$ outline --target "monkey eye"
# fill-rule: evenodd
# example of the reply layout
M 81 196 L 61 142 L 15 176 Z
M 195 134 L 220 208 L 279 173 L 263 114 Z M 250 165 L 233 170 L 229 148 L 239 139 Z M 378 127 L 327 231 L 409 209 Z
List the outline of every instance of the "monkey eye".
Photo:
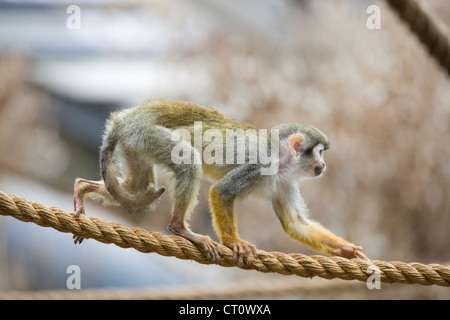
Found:
M 307 155 L 311 154 L 313 149 L 312 148 L 308 148 L 310 149 L 305 149 L 307 150 L 303 151 L 303 154 Z
M 321 157 L 323 153 L 323 149 L 320 149 L 319 154 Z

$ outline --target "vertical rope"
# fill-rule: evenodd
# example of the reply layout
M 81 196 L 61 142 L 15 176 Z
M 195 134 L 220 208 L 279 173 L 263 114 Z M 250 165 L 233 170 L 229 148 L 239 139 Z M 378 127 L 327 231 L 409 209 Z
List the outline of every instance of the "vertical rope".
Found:
M 416 0 L 386 0 L 391 7 L 409 27 L 411 31 L 415 34 L 427 49 L 429 53 L 441 66 L 447 73 L 450 77 L 450 47 L 447 28 L 441 23 L 437 17 L 430 12 L 424 5 L 420 5 Z

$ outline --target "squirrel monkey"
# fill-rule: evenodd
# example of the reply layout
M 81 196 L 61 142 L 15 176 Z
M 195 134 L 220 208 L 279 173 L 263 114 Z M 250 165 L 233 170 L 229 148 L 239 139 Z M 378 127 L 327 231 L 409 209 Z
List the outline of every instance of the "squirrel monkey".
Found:
M 161 167 L 174 173 L 170 184 L 173 207 L 172 216 L 168 229 L 175 234 L 186 238 L 201 248 L 212 262 L 219 263 L 222 253 L 215 242 L 206 236 L 193 233 L 187 225 L 187 221 L 197 201 L 200 180 L 203 173 L 215 182 L 210 189 L 210 202 L 214 228 L 223 245 L 233 250 L 234 258 L 239 265 L 248 264 L 259 255 L 255 247 L 238 236 L 235 201 L 250 194 L 258 195 L 269 200 L 284 229 L 289 236 L 322 253 L 350 258 L 367 259 L 362 252 L 362 248 L 346 241 L 309 218 L 308 211 L 299 191 L 299 183 L 303 180 L 320 176 L 326 169 L 323 154 L 329 145 L 328 138 L 320 131 L 312 126 L 289 123 L 274 127 L 270 134 L 261 139 L 266 146 L 271 142 L 277 142 L 276 173 L 263 175 L 263 169 L 267 169 L 267 165 L 250 159 L 250 152 L 244 151 L 244 161 L 237 161 L 238 147 L 228 161 L 200 161 L 210 146 L 208 140 L 214 140 L 216 160 L 224 160 L 223 152 L 231 140 L 232 145 L 238 138 L 224 139 L 222 135 L 231 130 L 255 132 L 253 125 L 241 123 L 212 109 L 187 102 L 167 100 L 150 100 L 139 106 L 112 113 L 106 124 L 106 128 L 100 153 L 100 166 L 102 181 L 76 179 L 74 194 L 74 218 L 85 212 L 83 207 L 85 196 L 95 199 L 102 199 L 105 205 L 119 205 L 130 213 L 149 210 L 166 189 L 157 185 L 155 166 Z M 196 138 L 195 126 L 200 123 L 202 135 L 211 129 L 215 139 L 205 139 L 199 142 L 185 137 L 180 141 L 179 130 L 183 130 Z M 174 154 L 181 150 L 188 153 L 187 161 L 174 161 Z M 248 147 L 249 141 L 256 135 L 249 134 L 243 146 Z M 80 243 L 84 238 L 74 235 L 75 243 Z

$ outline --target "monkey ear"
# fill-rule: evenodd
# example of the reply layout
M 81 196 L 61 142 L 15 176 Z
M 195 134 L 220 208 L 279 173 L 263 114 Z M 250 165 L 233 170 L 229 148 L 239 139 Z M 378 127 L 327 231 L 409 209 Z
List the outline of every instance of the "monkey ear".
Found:
M 287 143 L 287 145 L 291 152 L 296 156 L 297 156 L 304 150 L 303 145 L 304 138 L 302 134 L 293 134 L 289 136 Z

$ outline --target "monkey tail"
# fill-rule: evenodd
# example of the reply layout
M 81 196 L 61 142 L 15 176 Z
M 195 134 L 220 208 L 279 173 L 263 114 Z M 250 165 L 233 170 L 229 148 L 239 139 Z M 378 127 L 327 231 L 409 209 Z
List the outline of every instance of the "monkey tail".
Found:
M 146 209 L 150 204 L 160 197 L 165 190 L 165 187 L 157 188 L 153 185 L 144 190 L 136 194 L 131 193 L 127 190 L 119 183 L 118 178 L 120 173 L 118 167 L 113 164 L 113 153 L 119 141 L 119 137 L 115 133 L 117 124 L 115 121 L 112 126 L 108 126 L 109 130 L 105 134 L 102 147 L 100 151 L 100 171 L 106 189 L 117 202 L 128 212 L 133 213 Z
M 100 152 L 100 169 L 102 178 L 108 191 L 111 187 L 111 181 L 116 179 L 110 179 L 111 175 L 109 174 L 111 173 L 109 169 L 107 169 L 111 167 L 112 159 L 113 154 L 118 141 L 117 137 L 113 136 L 112 134 L 107 132 L 104 137 L 104 140 Z
M 100 168 L 101 176 L 103 180 L 105 187 L 112 197 L 124 207 L 128 207 L 131 203 L 126 191 L 122 187 L 119 182 L 117 177 L 119 172 L 117 168 L 113 165 L 113 154 L 115 149 L 118 142 L 118 138 L 114 133 L 114 126 L 109 128 L 105 134 L 102 146 L 100 152 Z

